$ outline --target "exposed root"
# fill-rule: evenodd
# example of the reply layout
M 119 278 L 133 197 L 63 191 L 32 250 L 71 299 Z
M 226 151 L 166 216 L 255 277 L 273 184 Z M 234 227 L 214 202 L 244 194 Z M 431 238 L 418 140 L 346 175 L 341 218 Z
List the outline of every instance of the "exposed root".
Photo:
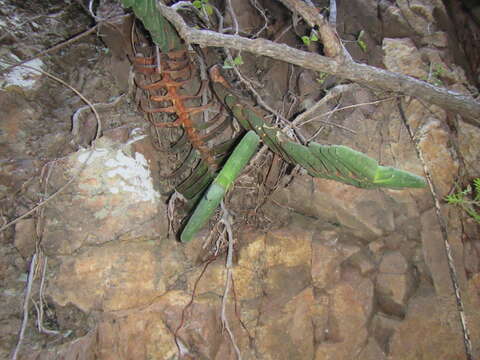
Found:
M 229 335 L 232 345 L 234 348 L 237 355 L 237 359 L 241 360 L 242 358 L 241 353 L 237 344 L 233 333 L 230 328 L 228 318 L 226 312 L 226 307 L 229 293 L 231 285 L 233 282 L 233 254 L 234 250 L 233 245 L 234 241 L 231 221 L 230 216 L 228 211 L 225 207 L 223 201 L 221 202 L 222 216 L 220 222 L 224 225 L 227 236 L 228 246 L 226 266 L 226 282 L 222 301 L 221 320 L 224 327 Z
M 28 316 L 29 304 L 34 277 L 35 269 L 37 262 L 37 254 L 34 254 L 31 260 L 27 282 L 24 299 L 23 310 L 23 318 L 21 327 L 18 339 L 17 344 L 12 355 L 11 360 L 16 360 L 22 344 L 24 339 L 25 330 L 27 326 L 28 322 Z
M 77 179 L 88 165 L 89 161 L 95 150 L 95 145 L 93 145 L 84 163 L 79 169 L 68 181 L 52 194 L 48 196 L 46 187 L 51 174 L 52 166 L 56 160 L 46 164 L 42 170 L 43 174 L 47 168 L 44 198 L 38 204 L 28 211 L 0 227 L 0 232 L 17 223 L 21 220 L 37 212 L 38 216 L 37 220 L 36 237 L 36 251 L 32 257 L 30 265 L 24 299 L 23 310 L 23 318 L 16 347 L 13 352 L 11 359 L 16 360 L 22 344 L 24 340 L 25 332 L 28 322 L 28 313 L 33 283 L 35 279 L 39 259 L 43 259 L 43 268 L 41 278 L 39 294 L 39 303 L 33 302 L 37 312 L 37 327 L 40 332 L 46 333 L 52 335 L 58 334 L 58 332 L 47 329 L 43 326 L 44 283 L 47 265 L 47 259 L 43 254 L 39 245 L 39 240 L 41 239 L 43 218 L 43 206 L 63 192 L 65 189 Z M 98 125 L 95 139 L 100 137 L 102 129 L 100 116 L 91 102 L 81 93 L 76 89 L 59 78 L 47 72 L 22 64 L 15 64 L 15 66 L 21 66 L 41 73 L 65 86 L 71 90 L 83 100 L 91 109 L 95 116 Z
M 41 276 L 39 293 L 38 298 L 39 296 L 39 302 L 38 304 L 32 299 L 34 305 L 37 313 L 37 328 L 39 332 L 48 334 L 49 335 L 57 335 L 62 334 L 58 331 L 45 328 L 43 324 L 44 312 L 44 305 L 45 301 L 44 296 L 44 288 L 45 278 L 48 260 L 47 255 L 42 255 L 43 261 L 42 274 Z
M 0 228 L 0 232 L 15 224 L 21 220 L 29 216 L 41 208 L 50 201 L 52 200 L 60 194 L 71 184 L 77 179 L 86 167 L 94 151 L 94 147 L 90 151 L 88 156 L 84 164 L 77 173 L 72 176 L 67 182 L 56 191 L 45 199 L 41 201 L 34 207 L 18 217 L 4 225 Z
M 73 141 L 78 144 L 78 139 L 80 135 L 80 130 L 81 126 L 80 123 L 81 123 L 80 116 L 85 113 L 86 110 L 91 110 L 93 105 L 93 108 L 101 110 L 107 109 L 116 106 L 120 101 L 125 99 L 125 93 L 115 97 L 115 99 L 110 102 L 106 103 L 102 103 L 88 104 L 81 107 L 77 109 L 74 113 L 72 117 L 72 131 Z M 99 135 L 97 130 L 97 134 L 96 139 Z
M 179 340 L 178 332 L 183 328 L 185 320 L 185 315 L 186 311 L 190 308 L 193 303 L 195 296 L 196 291 L 198 284 L 211 262 L 212 262 L 216 259 L 215 255 L 205 262 L 205 264 L 200 274 L 196 280 L 193 289 L 191 297 L 189 302 L 182 310 L 180 323 L 177 327 L 174 332 L 174 340 L 178 350 L 179 358 L 180 358 L 188 352 L 185 345 Z

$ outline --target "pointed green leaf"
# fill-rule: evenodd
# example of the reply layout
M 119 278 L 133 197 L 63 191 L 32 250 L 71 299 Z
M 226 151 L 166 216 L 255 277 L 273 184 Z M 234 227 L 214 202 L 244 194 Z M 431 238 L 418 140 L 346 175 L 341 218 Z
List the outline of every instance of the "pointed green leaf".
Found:
M 190 242 L 197 233 L 208 221 L 224 197 L 225 193 L 232 184 L 249 161 L 257 149 L 259 141 L 259 137 L 253 131 L 249 131 L 242 139 L 233 152 L 218 175 L 208 189 L 205 194 L 201 199 L 187 223 L 181 234 L 180 240 L 183 242 Z

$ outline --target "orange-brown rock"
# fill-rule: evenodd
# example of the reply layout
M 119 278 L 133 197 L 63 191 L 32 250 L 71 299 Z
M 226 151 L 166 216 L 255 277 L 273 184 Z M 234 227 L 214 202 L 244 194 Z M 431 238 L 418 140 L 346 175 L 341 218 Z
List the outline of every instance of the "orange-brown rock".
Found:
M 324 342 L 320 343 L 316 350 L 315 357 L 316 360 L 338 359 L 352 359 L 352 354 L 360 352 L 364 348 L 369 334 L 368 333 L 367 327 L 373 313 L 373 300 L 374 290 L 373 283 L 368 278 L 363 278 L 355 271 L 349 271 L 344 274 L 344 280 L 339 283 L 332 289 L 328 291 L 331 303 L 329 325 L 329 332 Z

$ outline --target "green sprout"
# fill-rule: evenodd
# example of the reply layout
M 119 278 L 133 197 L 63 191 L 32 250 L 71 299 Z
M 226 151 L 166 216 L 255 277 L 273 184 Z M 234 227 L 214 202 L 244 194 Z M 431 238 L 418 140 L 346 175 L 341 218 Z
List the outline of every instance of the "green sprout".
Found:
M 443 85 L 443 81 L 441 79 L 445 74 L 446 70 L 441 64 L 435 63 L 432 70 L 431 81 L 434 85 L 438 86 L 442 86 Z
M 231 69 L 236 66 L 240 66 L 240 65 L 244 64 L 243 59 L 240 54 L 233 59 L 233 61 L 229 59 L 225 59 L 223 67 L 225 69 Z
M 423 76 L 421 79 L 432 84 L 436 86 L 443 86 L 444 84 L 441 78 L 444 77 L 447 71 L 441 64 L 435 63 L 431 63 L 430 66 L 431 70 L 428 76 Z
M 473 182 L 473 190 L 472 186 L 468 185 L 465 189 L 453 194 L 445 196 L 445 200 L 448 204 L 455 205 L 460 207 L 470 216 L 476 221 L 480 224 L 480 214 L 475 208 L 480 206 L 480 178 L 476 178 Z
M 302 36 L 301 38 L 304 44 L 308 46 L 313 42 L 314 42 L 318 41 L 318 37 L 315 30 L 313 30 L 310 36 Z
M 213 14 L 213 8 L 208 2 L 208 0 L 194 0 L 192 4 L 197 9 L 205 11 L 206 14 L 210 16 L 211 15 Z
M 316 78 L 316 82 L 321 85 L 324 83 L 329 74 L 325 72 L 319 72 L 317 73 L 318 77 Z
M 367 46 L 366 42 L 363 39 L 365 33 L 362 29 L 357 37 L 356 41 L 358 45 L 361 49 L 363 52 L 367 52 L 368 49 Z

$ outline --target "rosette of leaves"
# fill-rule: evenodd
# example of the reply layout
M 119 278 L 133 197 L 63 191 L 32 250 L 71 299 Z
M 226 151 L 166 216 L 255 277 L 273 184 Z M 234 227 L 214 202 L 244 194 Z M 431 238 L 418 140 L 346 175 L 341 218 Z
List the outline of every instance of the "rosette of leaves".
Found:
M 180 237 L 182 242 L 187 242 L 194 238 L 198 230 L 206 224 L 225 194 L 254 153 L 260 139 L 273 151 L 278 154 L 288 163 L 301 165 L 312 176 L 334 180 L 361 188 L 391 188 L 396 189 L 425 187 L 425 180 L 420 176 L 392 167 L 379 165 L 375 159 L 345 146 L 333 145 L 323 145 L 313 142 L 306 146 L 292 141 L 279 129 L 270 125 L 252 108 L 233 96 L 228 96 L 225 101 L 239 122 L 248 132 L 233 151 L 218 175 L 211 172 L 206 164 L 200 162 L 190 175 L 176 190 L 190 200 L 195 201 L 204 193 Z M 155 0 L 122 0 L 123 4 L 132 8 L 134 12 L 142 21 L 146 29 L 151 32 L 152 38 L 163 51 L 167 52 L 181 46 L 179 37 L 171 26 L 155 7 Z M 202 8 L 208 13 L 208 0 L 196 0 L 194 6 Z

